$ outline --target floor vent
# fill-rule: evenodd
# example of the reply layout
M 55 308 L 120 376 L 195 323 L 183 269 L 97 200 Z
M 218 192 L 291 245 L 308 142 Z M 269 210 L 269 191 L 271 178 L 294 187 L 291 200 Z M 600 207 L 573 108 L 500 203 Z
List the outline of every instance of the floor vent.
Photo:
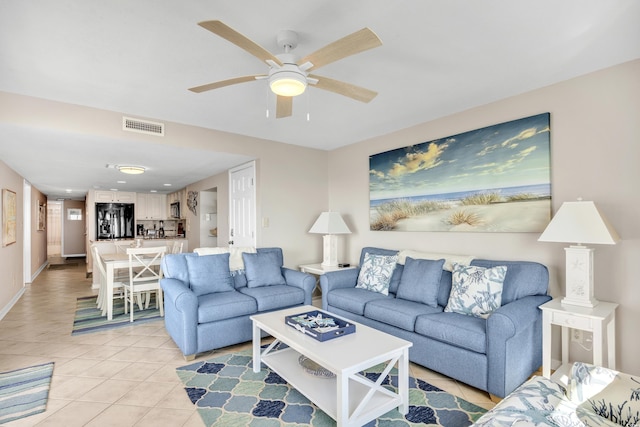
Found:
M 162 123 L 155 122 L 127 117 L 123 117 L 123 130 L 153 135 L 160 136 L 164 136 L 164 124 Z

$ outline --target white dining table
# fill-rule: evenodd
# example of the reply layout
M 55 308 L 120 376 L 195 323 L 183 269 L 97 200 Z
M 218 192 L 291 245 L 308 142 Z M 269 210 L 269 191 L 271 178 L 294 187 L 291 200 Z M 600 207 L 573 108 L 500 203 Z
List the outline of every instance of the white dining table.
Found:
M 125 253 L 106 253 L 100 255 L 104 263 L 106 272 L 106 277 L 102 279 L 105 281 L 106 289 L 107 315 L 108 320 L 113 320 L 113 296 L 115 272 L 118 269 L 129 269 L 129 256 Z M 159 256 L 151 265 L 160 265 L 161 261 Z M 134 260 L 134 266 L 138 265 L 142 267 L 142 264 Z

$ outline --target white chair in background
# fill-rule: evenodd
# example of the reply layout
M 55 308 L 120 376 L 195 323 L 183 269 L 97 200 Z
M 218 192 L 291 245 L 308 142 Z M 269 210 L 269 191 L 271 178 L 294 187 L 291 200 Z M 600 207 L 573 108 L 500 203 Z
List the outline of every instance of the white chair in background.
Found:
M 98 309 L 102 310 L 102 316 L 106 315 L 107 310 L 106 299 L 107 295 L 106 282 L 106 270 L 99 253 L 97 245 L 92 245 L 91 249 L 93 257 L 93 265 L 98 267 L 100 278 L 100 284 L 96 303 Z M 113 284 L 114 298 L 116 297 L 116 291 L 118 291 L 117 298 L 122 298 L 123 296 L 124 283 L 121 281 L 123 277 L 117 277 Z
M 175 241 L 171 244 L 173 245 L 168 246 L 169 253 L 175 254 L 180 253 L 182 253 L 183 249 L 184 242 L 182 241 Z
M 133 322 L 133 315 L 136 300 L 141 311 L 143 309 L 142 298 L 143 293 L 148 295 L 152 292 L 156 292 L 156 308 L 159 308 L 161 316 L 164 316 L 164 312 L 162 296 L 162 290 L 160 284 L 162 273 L 161 269 L 155 268 L 165 254 L 167 249 L 164 245 L 159 247 L 128 248 L 126 251 L 129 258 L 129 281 L 124 284 L 125 302 L 125 314 L 129 309 L 130 315 L 130 322 Z M 148 308 L 150 297 L 146 297 L 146 308 Z

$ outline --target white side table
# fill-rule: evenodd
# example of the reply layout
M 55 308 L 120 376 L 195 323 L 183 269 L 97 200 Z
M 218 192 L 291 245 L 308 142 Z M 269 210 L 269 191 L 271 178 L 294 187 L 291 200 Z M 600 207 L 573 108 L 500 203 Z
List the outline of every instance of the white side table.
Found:
M 311 274 L 317 276 L 316 289 L 320 289 L 319 286 L 319 276 L 323 275 L 328 272 L 334 271 L 354 269 L 358 267 L 355 265 L 351 265 L 347 267 L 323 267 L 320 262 L 316 264 L 307 264 L 299 266 L 300 271 Z M 315 295 L 315 289 L 314 292 Z
M 607 302 L 601 302 L 593 308 L 562 304 L 559 299 L 554 299 L 540 306 L 543 313 L 543 376 L 549 378 L 551 373 L 552 331 L 552 325 L 560 325 L 562 332 L 561 339 L 562 367 L 558 370 L 566 370 L 569 365 L 569 354 L 570 328 L 593 332 L 593 364 L 615 369 L 615 310 L 619 304 Z M 603 343 L 606 337 L 607 345 L 607 366 L 603 365 L 604 353 Z

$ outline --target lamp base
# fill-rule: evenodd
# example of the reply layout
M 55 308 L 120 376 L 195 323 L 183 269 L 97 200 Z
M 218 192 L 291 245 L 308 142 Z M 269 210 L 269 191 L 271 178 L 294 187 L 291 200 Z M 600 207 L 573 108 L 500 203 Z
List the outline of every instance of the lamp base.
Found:
M 571 305 L 592 308 L 598 304 L 598 300 L 594 296 L 594 278 L 593 267 L 594 249 L 580 245 L 565 247 L 566 259 L 566 294 L 560 303 Z
M 599 302 L 599 301 L 593 298 L 588 300 L 580 299 L 576 299 L 568 297 L 564 297 L 561 301 L 561 304 L 565 305 L 582 306 L 580 307 L 593 308 L 600 303 Z
M 337 235 L 323 235 L 323 261 L 321 264 L 322 267 L 330 267 L 334 268 L 338 267 L 337 254 Z

